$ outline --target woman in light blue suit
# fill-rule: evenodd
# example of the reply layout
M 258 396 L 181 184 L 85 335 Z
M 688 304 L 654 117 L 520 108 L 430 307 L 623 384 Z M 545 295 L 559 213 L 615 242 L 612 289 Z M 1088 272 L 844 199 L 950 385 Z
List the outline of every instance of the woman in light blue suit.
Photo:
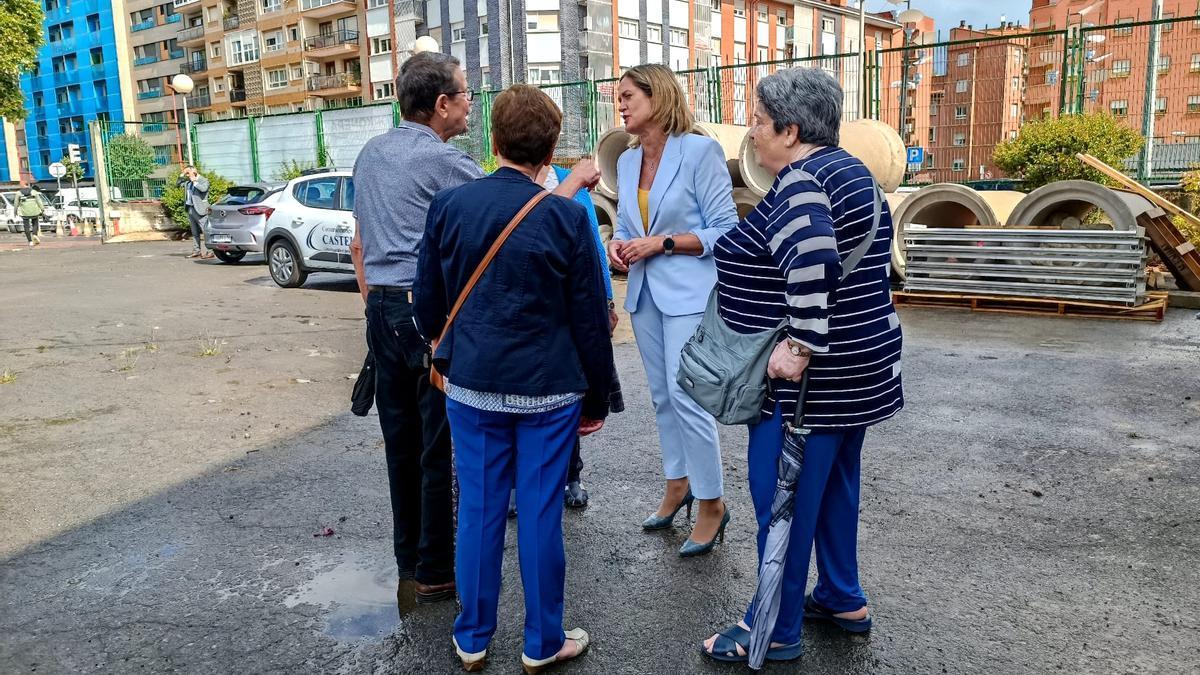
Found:
M 715 241 L 738 223 L 724 152 L 716 141 L 690 133 L 695 123 L 674 73 L 662 65 L 640 65 L 626 72 L 618 85 L 618 106 L 626 129 L 636 140 L 618 160 L 618 223 L 607 252 L 614 268 L 629 273 L 626 304 L 644 365 L 655 410 L 667 486 L 658 510 L 641 524 L 646 531 L 669 528 L 679 510 L 685 506 L 690 517 L 693 502 L 699 500 L 699 514 L 692 533 L 679 552 L 685 557 L 708 553 L 723 536 L 730 512 L 723 500 L 722 468 L 716 422 L 675 383 L 681 350 L 700 322 L 717 275 L 711 252 Z

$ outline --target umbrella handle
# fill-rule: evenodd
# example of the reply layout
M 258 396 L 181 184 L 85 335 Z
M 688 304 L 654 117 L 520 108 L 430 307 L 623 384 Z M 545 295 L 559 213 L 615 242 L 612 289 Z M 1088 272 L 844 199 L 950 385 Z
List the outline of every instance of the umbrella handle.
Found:
M 806 367 L 803 372 L 799 385 L 799 390 L 796 409 L 792 424 L 793 428 L 798 429 L 803 427 L 805 402 L 809 383 L 809 372 Z

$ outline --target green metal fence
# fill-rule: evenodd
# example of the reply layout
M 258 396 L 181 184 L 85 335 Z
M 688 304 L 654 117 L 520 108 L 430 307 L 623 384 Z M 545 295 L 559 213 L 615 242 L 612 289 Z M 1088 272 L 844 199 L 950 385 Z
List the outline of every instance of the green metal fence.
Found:
M 103 160 L 111 197 L 115 199 L 133 200 L 161 198 L 169 180 L 178 175 L 182 161 L 186 154 L 187 140 L 178 124 L 163 122 L 99 121 L 99 129 Z
M 756 103 L 756 86 L 762 78 L 783 68 L 821 68 L 835 78 L 845 90 L 844 117 L 878 119 L 897 129 L 907 146 L 925 149 L 924 164 L 912 167 L 909 178 L 913 183 L 993 181 L 1005 178 L 990 160 L 996 145 L 1017 135 L 1022 124 L 1030 120 L 1079 112 L 1108 111 L 1126 120 L 1131 127 L 1144 132 L 1152 119 L 1155 154 L 1141 169 L 1143 181 L 1169 180 L 1200 160 L 1200 46 L 1200 15 L 1099 26 L 1076 26 L 1036 31 L 1008 29 L 973 33 L 973 39 L 906 45 L 859 54 L 837 54 L 759 63 L 744 63 L 676 72 L 697 121 L 748 125 Z M 395 102 L 371 106 L 201 123 L 193 127 L 197 160 L 235 181 L 272 179 L 286 162 L 349 169 L 364 141 L 398 124 L 400 116 Z M 555 160 L 568 165 L 592 152 L 600 135 L 618 124 L 615 78 L 541 86 L 564 111 L 564 125 Z M 474 92 L 469 132 L 451 141 L 483 164 L 491 158 L 490 118 L 497 91 Z M 1131 158 L 1124 168 L 1132 174 L 1139 170 L 1139 158 Z M 1152 68 L 1148 67 L 1153 49 L 1160 55 Z

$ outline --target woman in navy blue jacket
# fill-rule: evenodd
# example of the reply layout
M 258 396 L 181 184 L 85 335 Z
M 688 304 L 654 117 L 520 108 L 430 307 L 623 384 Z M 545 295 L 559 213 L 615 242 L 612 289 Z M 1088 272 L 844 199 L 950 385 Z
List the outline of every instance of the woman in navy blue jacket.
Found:
M 447 412 L 454 444 L 459 491 L 456 578 L 462 608 L 454 627 L 454 646 L 466 670 L 481 669 L 496 626 L 509 491 L 515 486 L 518 510 L 518 543 L 526 609 L 523 666 L 531 673 L 581 654 L 588 646 L 588 634 L 579 628 L 565 632 L 562 626 L 565 568 L 562 532 L 563 488 L 575 438 L 599 430 L 608 411 L 612 356 L 606 298 L 597 248 L 583 206 L 552 194 L 539 202 L 510 236 L 476 286 L 432 357 L 447 380 Z M 544 189 L 533 180 L 550 160 L 561 129 L 561 114 L 551 99 L 535 87 L 517 85 L 502 93 L 494 102 L 492 138 L 501 168 L 489 176 L 437 194 L 431 203 L 414 286 L 414 318 L 426 340 L 441 335 L 451 306 L 495 239 L 517 212 Z

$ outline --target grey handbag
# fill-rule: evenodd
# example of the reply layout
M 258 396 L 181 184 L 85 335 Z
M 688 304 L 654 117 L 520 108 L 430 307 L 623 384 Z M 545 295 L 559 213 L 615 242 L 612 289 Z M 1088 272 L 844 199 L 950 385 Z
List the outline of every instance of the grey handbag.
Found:
M 713 288 L 702 322 L 682 350 L 677 382 L 688 395 L 719 422 L 726 425 L 745 424 L 759 420 L 768 387 L 766 371 L 770 356 L 783 331 L 786 319 L 773 329 L 744 335 L 729 328 L 718 313 L 718 290 Z M 842 281 L 855 269 L 875 241 L 882 214 L 882 197 L 880 188 L 874 184 L 874 214 L 872 227 L 867 237 L 850 253 L 843 266 Z

